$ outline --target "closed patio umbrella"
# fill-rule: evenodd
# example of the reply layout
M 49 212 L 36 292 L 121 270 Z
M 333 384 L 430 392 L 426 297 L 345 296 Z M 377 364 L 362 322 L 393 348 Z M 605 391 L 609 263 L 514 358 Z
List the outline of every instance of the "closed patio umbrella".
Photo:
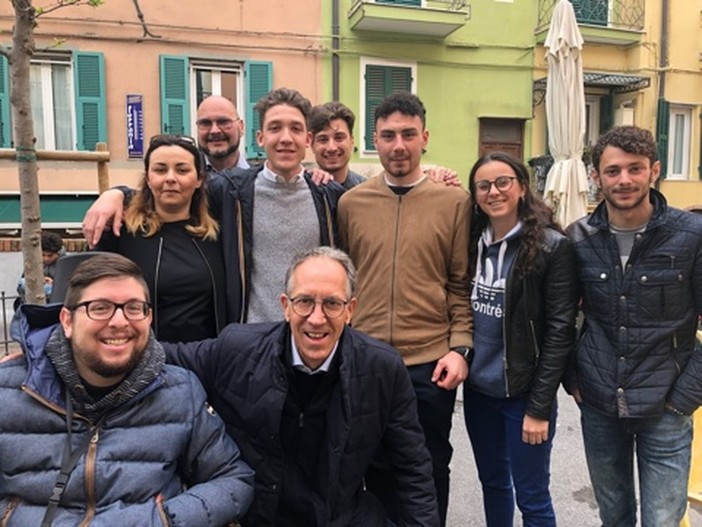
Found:
M 554 163 L 547 176 L 543 200 L 554 208 L 556 218 L 564 227 L 587 213 L 587 202 L 588 182 L 585 166 L 582 160 L 585 129 L 585 101 L 581 52 L 583 43 L 583 39 L 579 30 L 572 4 L 567 0 L 559 0 L 554 9 L 545 44 L 548 67 L 546 98 L 546 112 L 550 151 L 554 158 Z

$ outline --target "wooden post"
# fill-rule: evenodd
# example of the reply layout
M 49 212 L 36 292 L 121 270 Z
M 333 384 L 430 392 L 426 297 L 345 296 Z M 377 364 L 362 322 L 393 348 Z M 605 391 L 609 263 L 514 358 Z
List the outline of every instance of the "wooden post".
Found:
M 108 161 L 98 161 L 98 188 L 100 195 L 104 192 L 109 189 Z M 107 147 L 106 143 L 100 142 L 96 144 L 96 151 L 101 152 L 107 152 Z

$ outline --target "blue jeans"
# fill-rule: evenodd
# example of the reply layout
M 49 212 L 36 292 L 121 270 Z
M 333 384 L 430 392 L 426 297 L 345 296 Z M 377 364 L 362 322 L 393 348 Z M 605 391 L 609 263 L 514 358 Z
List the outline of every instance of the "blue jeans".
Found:
M 431 375 L 436 366 L 436 361 L 407 367 L 417 399 L 418 416 L 424 432 L 426 447 L 432 457 L 434 481 L 437 493 L 440 521 L 443 527 L 446 523 L 449 495 L 449 464 L 453 451 L 449 438 L 452 424 L 452 417 L 457 390 L 444 390 L 431 381 Z M 394 475 L 389 469 L 381 451 L 366 475 L 366 485 L 368 490 L 374 494 L 384 506 L 392 523 L 398 523 L 398 515 Z
M 642 527 L 661 527 L 678 526 L 686 510 L 687 502 L 687 490 L 691 456 L 692 430 L 692 417 L 680 416 L 666 412 L 660 417 L 641 419 L 621 419 L 603 414 L 581 403 L 581 419 L 587 463 L 603 527 L 635 527 L 637 513 L 633 467 L 634 452 L 636 452 L 639 479 Z
M 515 499 L 521 512 L 524 527 L 555 527 L 556 521 L 549 490 L 550 472 L 550 458 L 557 414 L 557 406 L 555 400 L 550 419 L 548 440 L 539 445 L 531 445 L 522 441 L 522 427 L 527 401 L 525 397 L 497 398 L 485 395 L 471 389 L 464 384 L 464 413 L 467 429 L 471 442 L 482 487 L 487 527 L 513 527 Z

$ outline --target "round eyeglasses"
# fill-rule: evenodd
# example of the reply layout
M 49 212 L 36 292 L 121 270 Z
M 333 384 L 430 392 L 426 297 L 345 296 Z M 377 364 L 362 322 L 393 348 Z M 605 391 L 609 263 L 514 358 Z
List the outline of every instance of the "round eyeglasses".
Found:
M 515 176 L 500 176 L 492 180 L 486 180 L 476 181 L 474 184 L 475 188 L 478 193 L 485 194 L 489 193 L 491 186 L 494 185 L 498 191 L 502 192 L 506 192 L 512 187 L 513 181 L 518 178 Z
M 88 318 L 98 321 L 106 321 L 111 319 L 115 314 L 117 309 L 121 309 L 124 316 L 127 320 L 134 321 L 144 320 L 148 315 L 150 311 L 150 303 L 143 301 L 133 300 L 123 303 L 116 303 L 106 300 L 92 300 L 79 303 L 69 309 L 73 311 L 81 307 L 85 307 Z
M 338 298 L 330 297 L 318 301 L 314 298 L 309 296 L 298 296 L 293 298 L 288 297 L 291 303 L 293 312 L 299 316 L 304 317 L 309 317 L 313 312 L 317 304 L 321 304 L 323 313 L 330 319 L 337 318 L 344 312 L 348 302 Z

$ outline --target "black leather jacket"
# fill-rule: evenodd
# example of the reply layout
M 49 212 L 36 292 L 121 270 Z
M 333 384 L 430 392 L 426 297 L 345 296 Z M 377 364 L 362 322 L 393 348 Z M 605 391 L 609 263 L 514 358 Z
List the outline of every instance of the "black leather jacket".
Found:
M 573 248 L 566 237 L 552 229 L 546 229 L 541 249 L 531 270 L 525 277 L 520 277 L 513 266 L 507 279 L 506 286 L 503 324 L 505 339 L 507 388 L 510 396 L 528 394 L 526 413 L 536 419 L 549 420 L 554 399 L 570 356 L 575 348 L 575 319 L 577 311 L 577 286 Z
M 568 234 L 575 247 L 585 320 L 577 351 L 577 362 L 566 386 L 570 391 L 577 387 L 585 404 L 609 415 L 621 417 L 650 417 L 662 414 L 666 402 L 685 414 L 692 414 L 702 401 L 702 352 L 694 350 L 698 317 L 702 310 L 702 217 L 669 207 L 663 195 L 651 188 L 649 197 L 655 208 L 644 233 L 637 234 L 626 268 L 622 271 L 616 238 L 610 232 L 605 202 L 600 204 L 591 216 L 577 221 L 569 227 Z

